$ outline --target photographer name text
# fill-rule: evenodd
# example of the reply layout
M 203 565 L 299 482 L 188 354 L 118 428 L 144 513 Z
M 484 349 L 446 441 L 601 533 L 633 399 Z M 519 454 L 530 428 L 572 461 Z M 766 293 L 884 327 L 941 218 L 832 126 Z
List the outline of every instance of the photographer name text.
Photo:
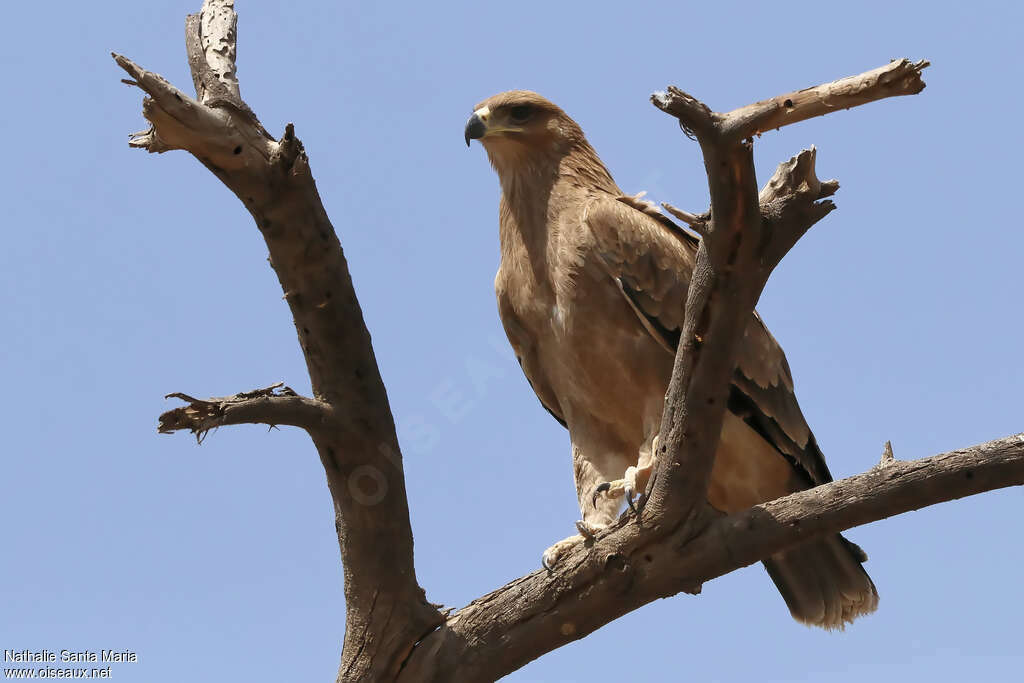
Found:
M 4 649 L 4 662 L 33 663 L 78 662 L 137 662 L 138 658 L 136 652 L 129 650 L 110 650 L 102 649 L 98 651 L 86 650 L 78 651 L 63 649 L 58 651 L 45 649 L 41 650 L 16 650 Z

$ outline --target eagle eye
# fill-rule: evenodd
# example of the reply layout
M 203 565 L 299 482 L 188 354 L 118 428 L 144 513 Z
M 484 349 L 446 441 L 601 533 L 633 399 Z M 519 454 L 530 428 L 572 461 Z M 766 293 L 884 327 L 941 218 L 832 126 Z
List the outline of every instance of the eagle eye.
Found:
M 510 107 L 509 113 L 511 121 L 516 124 L 521 124 L 526 122 L 531 116 L 533 112 L 532 106 L 524 105 Z

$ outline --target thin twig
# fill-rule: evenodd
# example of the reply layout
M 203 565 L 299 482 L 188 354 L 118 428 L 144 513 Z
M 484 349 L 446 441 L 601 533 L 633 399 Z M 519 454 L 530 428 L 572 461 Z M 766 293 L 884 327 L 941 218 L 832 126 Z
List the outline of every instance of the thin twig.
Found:
M 688 225 L 701 236 L 706 234 L 708 221 L 710 220 L 710 212 L 705 212 L 699 215 L 693 214 L 685 211 L 665 202 L 661 202 L 661 206 L 672 215 Z
M 330 405 L 317 400 L 299 396 L 279 382 L 269 387 L 236 394 L 231 396 L 200 399 L 181 392 L 170 393 L 164 398 L 177 398 L 189 404 L 161 414 L 158 427 L 158 433 L 171 433 L 182 430 L 188 430 L 199 436 L 218 426 L 245 424 L 288 425 L 308 429 L 322 428 L 333 418 L 333 411 Z

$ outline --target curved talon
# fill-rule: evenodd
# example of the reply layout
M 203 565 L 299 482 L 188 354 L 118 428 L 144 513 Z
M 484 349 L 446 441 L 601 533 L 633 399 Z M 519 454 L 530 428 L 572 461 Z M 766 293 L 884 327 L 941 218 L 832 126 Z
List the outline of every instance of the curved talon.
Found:
M 549 564 L 549 559 L 548 561 L 547 552 L 542 555 L 542 566 L 545 570 L 549 572 L 549 573 L 553 571 L 553 564 Z
M 611 486 L 611 482 L 604 482 L 595 487 L 592 499 L 592 506 L 596 508 L 596 502 L 599 494 L 609 491 Z

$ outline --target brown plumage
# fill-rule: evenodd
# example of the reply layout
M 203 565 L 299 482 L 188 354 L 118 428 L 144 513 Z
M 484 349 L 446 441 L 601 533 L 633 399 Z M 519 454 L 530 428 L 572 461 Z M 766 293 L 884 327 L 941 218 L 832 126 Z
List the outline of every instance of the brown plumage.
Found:
M 480 139 L 501 182 L 500 221 L 501 263 L 495 282 L 500 317 L 525 374 L 543 406 L 569 430 L 577 493 L 583 520 L 576 524 L 581 534 L 589 534 L 615 520 L 623 497 L 642 491 L 651 471 L 664 400 L 683 317 L 686 294 L 698 242 L 639 199 L 623 195 L 577 124 L 553 103 L 530 91 L 509 91 L 478 104 L 466 127 L 466 141 Z M 795 399 L 791 374 L 783 352 L 756 313 L 745 331 L 708 495 L 710 504 L 725 512 L 733 512 L 832 480 L 825 461 Z M 860 563 L 866 559 L 858 547 L 836 534 L 777 554 L 763 563 L 798 621 L 835 629 L 877 608 L 877 591 Z M 581 537 L 575 535 L 548 548 L 543 559 L 548 566 Z

